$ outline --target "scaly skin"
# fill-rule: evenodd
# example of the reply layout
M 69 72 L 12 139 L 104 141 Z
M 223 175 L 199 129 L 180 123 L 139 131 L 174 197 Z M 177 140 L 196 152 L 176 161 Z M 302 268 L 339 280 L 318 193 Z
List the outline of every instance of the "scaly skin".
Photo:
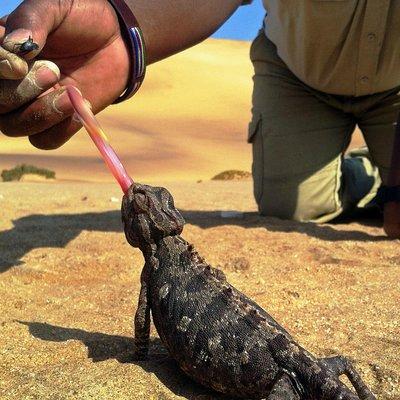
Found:
M 264 310 L 227 282 L 223 273 L 207 264 L 191 245 L 179 236 L 183 229 L 184 220 L 174 205 L 172 197 L 166 189 L 134 184 L 123 199 L 122 216 L 127 240 L 134 247 L 139 247 L 146 259 L 141 279 L 142 286 L 135 321 L 135 331 L 136 357 L 144 358 L 148 351 L 150 324 L 150 309 L 157 330 L 163 343 L 184 372 L 199 383 L 235 398 L 280 400 L 376 400 L 373 395 L 363 382 L 348 360 L 343 357 L 335 357 L 327 359 L 318 359 L 297 344 L 286 331 Z M 339 380 L 341 374 L 347 374 L 357 392 L 357 396 Z

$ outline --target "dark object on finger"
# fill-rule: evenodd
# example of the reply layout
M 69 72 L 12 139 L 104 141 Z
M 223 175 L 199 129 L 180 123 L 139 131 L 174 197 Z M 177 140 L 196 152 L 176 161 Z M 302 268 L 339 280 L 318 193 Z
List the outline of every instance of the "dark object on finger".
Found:
M 34 42 L 32 37 L 30 35 L 28 39 L 28 40 L 22 43 L 16 44 L 14 46 L 14 51 L 17 54 L 21 56 L 26 55 L 30 53 L 39 49 L 39 45 Z

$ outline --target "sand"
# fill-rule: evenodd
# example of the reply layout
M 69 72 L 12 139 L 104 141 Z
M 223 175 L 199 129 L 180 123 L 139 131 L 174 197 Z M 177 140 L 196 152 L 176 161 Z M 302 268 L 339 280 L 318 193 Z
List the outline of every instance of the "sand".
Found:
M 0 399 L 219 399 L 217 395 L 193 383 L 181 373 L 162 347 L 153 328 L 150 360 L 141 362 L 125 362 L 132 347 L 132 321 L 139 290 L 139 277 L 143 260 L 140 252 L 126 243 L 121 227 L 119 207 L 120 191 L 115 184 L 87 183 L 0 183 L 0 383 Z M 399 241 L 390 241 L 385 238 L 377 220 L 364 220 L 331 225 L 317 225 L 292 222 L 258 216 L 251 194 L 251 181 L 231 182 L 207 181 L 202 183 L 180 182 L 167 184 L 187 221 L 184 234 L 212 264 L 223 269 L 232 283 L 264 307 L 305 347 L 319 356 L 342 354 L 349 356 L 380 400 L 400 399 L 400 321 L 398 308 L 400 277 Z M 235 218 L 221 218 L 221 211 L 244 211 Z

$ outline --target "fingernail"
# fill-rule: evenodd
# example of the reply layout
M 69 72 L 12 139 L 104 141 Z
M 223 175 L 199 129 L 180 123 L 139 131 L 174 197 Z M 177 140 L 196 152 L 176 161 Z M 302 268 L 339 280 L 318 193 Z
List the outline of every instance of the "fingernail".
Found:
M 5 79 L 13 79 L 15 75 L 10 63 L 8 60 L 4 60 L 0 61 L 0 76 Z
M 82 122 L 78 114 L 75 112 L 72 117 L 72 120 L 75 122 L 80 124 L 81 126 L 82 124 Z
M 59 78 L 59 74 L 57 74 L 57 72 L 50 68 L 46 65 L 41 65 L 35 73 L 35 84 L 41 88 L 46 88 L 52 85 L 57 82 L 58 82 Z
M 86 99 L 84 99 L 85 104 L 89 107 L 90 110 L 94 110 L 93 109 L 92 105 L 90 101 Z
M 8 50 L 12 52 L 17 52 L 16 46 L 20 45 L 27 41 L 30 38 L 32 38 L 32 31 L 25 29 L 17 29 L 6 35 L 4 39 L 2 46 Z
M 73 112 L 74 110 L 70 100 L 67 92 L 63 91 L 62 93 L 57 96 L 54 100 L 54 106 L 55 110 L 62 114 L 69 114 Z
M 17 43 L 25 41 L 29 39 L 29 37 L 32 37 L 32 32 L 31 30 L 23 29 L 16 29 L 5 36 L 4 41 L 5 42 L 12 42 Z
M 79 93 L 83 98 L 83 95 L 81 91 L 78 87 L 74 86 L 75 90 L 79 92 Z

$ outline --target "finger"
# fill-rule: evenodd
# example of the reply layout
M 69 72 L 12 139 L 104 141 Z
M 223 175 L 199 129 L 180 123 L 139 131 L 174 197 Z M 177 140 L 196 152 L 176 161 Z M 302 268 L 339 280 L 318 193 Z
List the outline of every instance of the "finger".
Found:
M 16 55 L 8 51 L 1 47 L 0 48 L 0 79 L 7 79 L 18 80 L 22 79 L 28 72 L 28 65 L 25 60 L 22 59 Z M 1 35 L 1 28 L 0 33 Z
M 8 14 L 0 18 L 0 26 L 5 27 L 8 16 Z
M 29 136 L 29 140 L 33 146 L 39 149 L 46 150 L 52 150 L 60 147 L 64 144 L 75 134 L 79 131 L 82 126 L 79 120 L 75 118 L 71 117 L 50 128 L 43 132 L 36 135 Z
M 68 8 L 68 1 L 62 2 L 50 2 L 47 0 L 26 0 L 8 16 L 6 24 L 6 36 L 3 42 L 3 47 L 12 52 L 21 55 L 26 59 L 31 59 L 37 56 L 45 44 L 48 35 L 62 20 L 65 13 Z M 37 44 L 37 48 L 32 47 L 32 51 L 21 51 L 21 45 L 31 39 L 33 44 Z
M 23 80 L 18 81 L 14 80 L 0 80 L 0 114 L 4 114 L 17 109 L 34 99 L 57 83 L 60 78 L 60 72 L 57 66 L 52 62 L 44 60 L 34 62 L 31 66 L 30 70 Z
M 5 135 L 13 137 L 27 136 L 37 134 L 46 130 L 61 122 L 75 113 L 65 88 L 60 89 L 51 91 L 46 95 L 39 98 L 34 102 L 23 108 L 0 117 L 0 129 Z
M 8 15 L 5 16 L 0 18 L 0 42 L 2 42 L 4 38 L 5 34 L 5 26 Z
M 28 66 L 26 62 L 22 59 L 18 57 L 13 53 L 9 52 L 2 48 L 0 48 L 0 78 L 7 79 L 22 79 L 28 72 Z M 8 17 L 8 14 L 0 18 L 0 42 L 2 43 L 4 39 L 5 35 L 5 28 Z

